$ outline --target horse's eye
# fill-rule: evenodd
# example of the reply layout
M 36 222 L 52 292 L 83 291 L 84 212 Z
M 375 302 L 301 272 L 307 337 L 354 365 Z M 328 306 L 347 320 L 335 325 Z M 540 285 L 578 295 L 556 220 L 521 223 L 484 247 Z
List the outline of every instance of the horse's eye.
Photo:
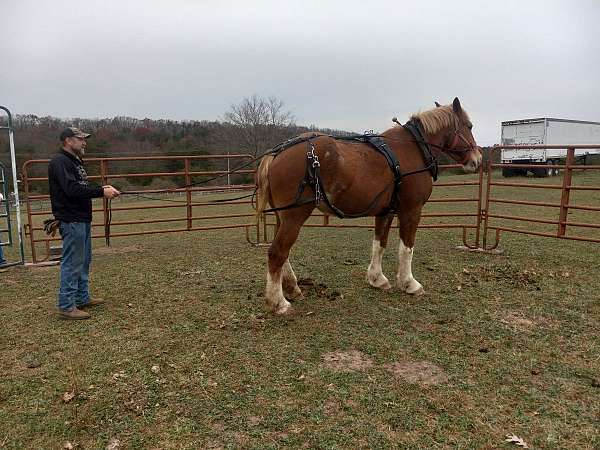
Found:
M 468 129 L 471 130 L 472 130 L 473 126 L 473 124 L 469 122 L 467 125 Z

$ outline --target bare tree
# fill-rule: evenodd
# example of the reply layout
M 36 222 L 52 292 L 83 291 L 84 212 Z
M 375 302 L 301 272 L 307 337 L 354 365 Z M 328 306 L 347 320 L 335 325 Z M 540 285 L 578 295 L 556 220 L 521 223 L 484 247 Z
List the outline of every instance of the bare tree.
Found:
M 291 112 L 285 110 L 283 101 L 275 97 L 263 98 L 255 94 L 251 98 L 245 97 L 240 104 L 232 105 L 229 111 L 224 114 L 225 121 L 235 126 L 238 132 L 243 147 L 254 155 L 278 143 L 282 135 L 286 135 L 285 130 L 294 125 L 294 118 Z

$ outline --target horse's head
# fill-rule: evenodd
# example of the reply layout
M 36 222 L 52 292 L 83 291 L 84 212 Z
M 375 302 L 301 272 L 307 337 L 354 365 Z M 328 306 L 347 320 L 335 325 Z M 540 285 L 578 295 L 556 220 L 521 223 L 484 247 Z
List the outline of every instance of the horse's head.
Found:
M 454 124 L 447 131 L 443 144 L 442 150 L 453 159 L 462 165 L 465 172 L 475 172 L 479 167 L 482 161 L 482 154 L 481 149 L 476 143 L 472 133 L 473 125 L 467 114 L 463 109 L 458 98 L 455 98 L 452 104 L 452 111 L 454 115 Z M 436 107 L 440 107 L 438 103 L 436 101 Z
M 462 108 L 459 99 L 455 98 L 452 105 L 443 106 L 436 102 L 436 108 L 422 113 L 413 115 L 412 119 L 419 119 L 430 139 L 441 143 L 435 146 L 454 160 L 461 164 L 466 172 L 473 172 L 477 170 L 481 164 L 482 160 L 481 148 L 476 143 L 472 133 L 472 123 L 467 114 Z

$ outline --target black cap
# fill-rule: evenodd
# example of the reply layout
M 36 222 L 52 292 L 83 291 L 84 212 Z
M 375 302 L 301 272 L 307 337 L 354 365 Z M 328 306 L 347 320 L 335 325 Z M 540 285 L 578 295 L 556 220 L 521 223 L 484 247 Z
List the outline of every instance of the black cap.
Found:
M 60 141 L 64 141 L 66 138 L 73 137 L 88 138 L 92 135 L 87 133 L 86 133 L 75 127 L 68 127 L 61 132 L 60 137 Z

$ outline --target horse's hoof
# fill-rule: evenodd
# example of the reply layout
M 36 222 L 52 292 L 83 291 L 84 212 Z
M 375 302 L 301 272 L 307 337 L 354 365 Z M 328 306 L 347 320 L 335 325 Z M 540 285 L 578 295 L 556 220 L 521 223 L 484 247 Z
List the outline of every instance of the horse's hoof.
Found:
M 425 294 L 425 292 L 422 286 L 413 292 L 406 291 L 410 295 L 417 296 L 421 296 Z
M 371 283 L 369 283 L 373 288 L 382 290 L 386 291 L 391 289 L 392 287 L 388 280 L 386 282 L 380 285 L 376 285 Z
M 375 281 L 370 280 L 368 276 L 367 277 L 367 282 L 373 287 L 377 289 L 386 290 L 388 290 L 392 288 L 392 287 L 389 281 L 386 277 L 382 276 L 378 277 Z
M 284 304 L 279 306 L 274 310 L 274 314 L 280 316 L 288 316 L 293 314 L 294 310 L 294 309 L 288 301 Z

